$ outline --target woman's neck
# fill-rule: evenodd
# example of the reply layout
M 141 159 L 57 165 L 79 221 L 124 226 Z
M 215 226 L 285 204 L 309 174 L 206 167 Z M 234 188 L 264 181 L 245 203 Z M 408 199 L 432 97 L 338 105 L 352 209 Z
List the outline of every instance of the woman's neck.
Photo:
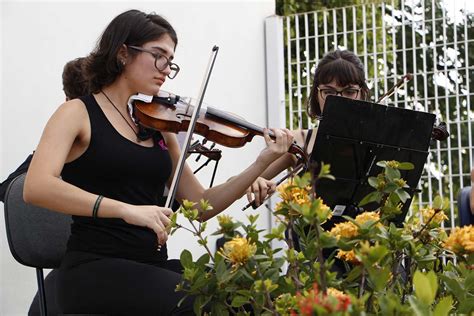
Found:
M 136 94 L 130 90 L 128 86 L 123 84 L 123 81 L 119 80 L 114 81 L 111 85 L 105 86 L 100 90 L 102 91 L 108 96 L 112 99 L 118 104 L 122 105 L 127 104 L 128 101 L 131 95 Z

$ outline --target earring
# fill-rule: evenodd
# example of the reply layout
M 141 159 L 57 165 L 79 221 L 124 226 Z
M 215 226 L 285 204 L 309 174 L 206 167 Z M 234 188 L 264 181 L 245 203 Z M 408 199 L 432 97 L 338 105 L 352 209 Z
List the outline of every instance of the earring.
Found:
M 125 66 L 126 64 L 125 60 L 121 60 L 122 65 Z

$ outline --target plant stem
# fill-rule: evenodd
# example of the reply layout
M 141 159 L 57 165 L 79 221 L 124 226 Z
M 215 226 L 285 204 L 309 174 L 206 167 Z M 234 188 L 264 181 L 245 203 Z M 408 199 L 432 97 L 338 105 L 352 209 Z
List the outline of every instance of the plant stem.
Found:
M 365 287 L 365 279 L 366 275 L 364 267 L 362 270 L 361 277 L 360 285 L 359 290 L 359 300 L 363 295 Z
M 315 231 L 317 243 L 318 260 L 320 263 L 320 267 L 319 271 L 320 275 L 320 286 L 322 290 L 322 291 L 325 295 L 327 289 L 326 274 L 325 261 L 322 249 L 320 245 L 320 226 L 318 222 L 317 222 L 315 226 Z
M 439 209 L 435 209 L 435 211 L 428 221 L 427 221 L 421 229 L 420 231 L 414 233 L 413 236 L 415 238 L 417 238 L 428 226 L 432 220 L 436 215 L 438 213 L 443 210 Z
M 301 281 L 299 280 L 298 275 L 300 269 L 299 268 L 298 262 L 296 259 L 294 262 L 290 262 L 288 271 L 290 276 L 295 283 L 296 289 L 296 291 L 299 291 L 303 285 Z M 287 243 L 289 248 L 289 252 L 294 250 L 293 231 L 294 219 L 290 216 L 290 221 L 288 227 L 288 236 Z
M 197 229 L 193 222 L 193 221 L 188 219 L 188 220 L 192 226 L 194 228 L 195 232 L 193 232 L 202 242 L 203 247 L 205 248 L 209 255 L 212 261 L 215 262 L 214 256 L 213 255 L 209 248 L 208 249 L 207 243 L 203 237 L 202 236 L 201 231 Z
M 270 293 L 267 289 L 264 281 L 263 276 L 258 266 L 258 262 L 257 264 L 256 262 L 255 267 L 260 280 L 262 281 L 262 285 L 265 296 L 265 300 L 268 305 L 268 308 L 272 315 L 278 315 L 278 314 L 275 308 L 271 299 Z
M 195 232 L 184 226 L 177 224 L 176 223 L 176 227 L 179 228 L 183 229 L 193 234 L 195 234 Z

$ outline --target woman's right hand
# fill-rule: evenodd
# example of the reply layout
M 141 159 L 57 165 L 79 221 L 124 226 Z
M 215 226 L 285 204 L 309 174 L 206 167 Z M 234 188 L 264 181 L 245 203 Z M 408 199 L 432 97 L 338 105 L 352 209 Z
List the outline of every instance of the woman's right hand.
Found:
M 260 204 L 264 201 L 266 197 L 274 193 L 276 189 L 276 184 L 273 180 L 268 180 L 262 177 L 258 177 L 246 191 L 247 198 L 249 202 L 253 202 L 256 207 L 260 206 Z
M 168 238 L 167 227 L 170 223 L 170 217 L 173 213 L 172 209 L 157 206 L 149 205 L 128 205 L 122 217 L 124 221 L 130 224 L 149 228 L 153 230 L 156 234 L 158 238 L 159 245 L 164 245 Z

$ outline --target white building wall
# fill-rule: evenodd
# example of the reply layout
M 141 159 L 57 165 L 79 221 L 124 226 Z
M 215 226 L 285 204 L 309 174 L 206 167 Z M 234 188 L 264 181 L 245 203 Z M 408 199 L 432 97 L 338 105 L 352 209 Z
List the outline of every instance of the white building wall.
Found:
M 20 164 L 37 145 L 43 128 L 51 114 L 64 100 L 61 77 L 63 67 L 66 62 L 89 53 L 106 25 L 118 14 L 128 9 L 134 8 L 149 12 L 153 11 L 166 17 L 177 30 L 179 41 L 175 57 L 182 70 L 176 79 L 165 84 L 163 89 L 180 95 L 197 97 L 212 45 L 218 45 L 220 49 L 205 100 L 211 106 L 233 112 L 256 124 L 264 126 L 266 122 L 265 61 L 264 19 L 275 12 L 274 0 L 237 1 L 211 1 L 85 2 L 34 2 L 5 1 L 0 3 L 1 29 L 0 55 L 1 59 L 0 95 L 1 99 L 0 134 L 0 176 L 2 180 Z M 25 315 L 36 290 L 36 282 L 34 269 L 21 266 L 14 260 L 9 251 L 4 227 L 3 212 L 0 212 L 0 252 L 1 256 L 0 277 L 0 315 Z M 240 149 L 223 149 L 223 157 L 220 161 L 215 183 L 221 183 L 253 162 L 264 144 L 263 139 L 257 137 L 252 143 Z M 190 233 L 179 232 L 169 239 L 170 258 L 178 258 L 181 250 L 186 247 L 196 256 L 203 252 Z M 246 202 L 241 199 L 228 209 L 226 213 L 244 221 L 245 214 L 239 210 Z M 212 174 L 213 162 L 198 175 L 203 185 L 208 186 Z M 268 227 L 268 212 L 260 208 L 260 227 Z M 213 232 L 217 222 L 214 218 L 209 224 L 209 232 Z M 210 239 L 212 250 L 214 239 Z M 192 168 L 199 166 L 202 160 Z M 254 214 L 258 211 L 249 211 Z

